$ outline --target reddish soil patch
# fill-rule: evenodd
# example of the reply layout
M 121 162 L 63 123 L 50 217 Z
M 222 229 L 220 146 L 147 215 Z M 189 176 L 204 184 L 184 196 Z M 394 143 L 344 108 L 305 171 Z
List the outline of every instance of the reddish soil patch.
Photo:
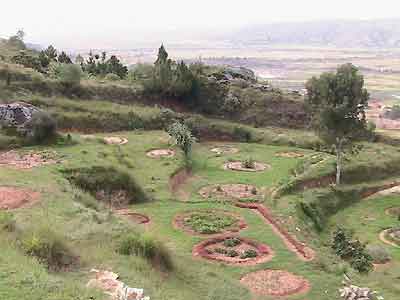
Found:
M 246 275 L 241 279 L 241 283 L 251 290 L 254 294 L 258 295 L 267 296 L 287 296 L 297 294 L 305 293 L 309 291 L 310 285 L 308 281 L 302 277 L 298 276 L 286 271 L 280 270 L 261 270 Z
M 335 175 L 328 175 L 318 178 L 307 179 L 303 181 L 298 182 L 296 185 L 296 190 L 302 190 L 311 189 L 328 186 L 335 183 Z
M 250 168 L 244 167 L 242 162 L 240 161 L 236 161 L 234 162 L 229 162 L 225 164 L 224 165 L 224 169 L 234 170 L 235 171 L 254 172 L 258 172 L 266 170 L 272 168 L 268 165 L 263 163 L 257 162 L 254 163 L 254 167 L 252 168 Z
M 304 157 L 304 154 L 295 152 L 279 152 L 275 154 L 275 155 L 279 157 L 290 158 L 297 158 Z
M 150 222 L 150 218 L 148 216 L 138 213 L 132 212 L 131 210 L 127 209 L 121 209 L 114 211 L 116 215 L 117 215 L 121 216 L 132 222 L 136 224 L 147 224 Z
M 285 228 L 280 224 L 276 221 L 269 209 L 262 204 L 252 203 L 243 203 L 237 202 L 236 206 L 243 208 L 248 208 L 256 210 L 272 228 L 276 234 L 280 236 L 288 248 L 290 250 L 296 253 L 300 259 L 306 261 L 310 261 L 314 259 L 315 254 L 313 250 L 297 240 L 297 239 L 287 232 Z
M 103 140 L 106 144 L 111 145 L 123 145 L 128 143 L 128 139 L 123 137 L 105 137 Z
M 215 153 L 219 155 L 224 154 L 234 154 L 239 152 L 239 149 L 231 146 L 226 145 L 224 146 L 220 146 L 212 148 L 210 151 Z
M 24 207 L 28 207 L 36 202 L 39 199 L 40 193 L 25 189 L 13 187 L 0 187 L 0 209 L 8 210 L 11 209 L 15 209 Z
M 28 169 L 39 166 L 49 164 L 58 162 L 53 158 L 47 158 L 44 154 L 31 152 L 24 154 L 20 154 L 13 150 L 0 154 L 0 166 L 10 166 L 19 169 Z M 51 152 L 51 156 L 55 156 L 55 154 Z
M 262 195 L 259 189 L 252 185 L 244 184 L 223 184 L 217 185 L 206 186 L 200 189 L 199 192 L 200 195 L 205 198 L 209 198 L 213 197 L 227 199 L 235 200 L 242 199 L 248 199 L 261 200 Z
M 209 260 L 222 262 L 227 264 L 242 265 L 255 265 L 260 263 L 264 263 L 272 259 L 273 255 L 273 251 L 267 245 L 248 239 L 240 237 L 232 236 L 221 236 L 209 239 L 202 242 L 196 245 L 193 249 L 192 253 L 194 257 L 202 257 Z M 241 244 L 231 247 L 226 247 L 222 244 L 226 239 L 233 238 L 233 237 L 240 240 Z M 238 256 L 232 257 L 217 252 L 216 249 L 222 249 L 236 251 L 238 254 Z M 252 250 L 256 252 L 258 256 L 249 258 L 241 258 L 241 254 L 248 250 Z
M 229 234 L 236 233 L 243 229 L 247 227 L 245 220 L 239 215 L 229 211 L 221 210 L 193 210 L 195 211 L 190 211 L 180 214 L 176 215 L 173 221 L 173 226 L 177 229 L 183 230 L 185 232 L 191 235 L 197 236 L 201 236 L 214 237 L 219 236 L 222 234 Z M 190 217 L 194 213 L 198 212 L 214 214 L 220 214 L 230 216 L 236 219 L 235 223 L 228 227 L 223 229 L 221 232 L 213 233 L 210 234 L 197 232 L 191 226 L 186 224 L 185 220 Z
M 146 155 L 151 158 L 168 157 L 172 157 L 175 155 L 175 151 L 171 149 L 153 149 L 155 150 L 148 151 Z

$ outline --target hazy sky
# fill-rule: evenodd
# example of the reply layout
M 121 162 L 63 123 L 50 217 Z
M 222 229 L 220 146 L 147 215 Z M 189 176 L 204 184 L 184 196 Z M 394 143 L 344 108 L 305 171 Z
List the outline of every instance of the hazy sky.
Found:
M 0 36 L 6 37 L 16 32 L 20 28 L 24 29 L 27 34 L 26 40 L 44 45 L 52 43 L 58 47 L 71 48 L 89 48 L 111 47 L 134 47 L 136 41 L 160 41 L 167 36 L 165 32 L 187 33 L 181 37 L 197 39 L 200 31 L 211 33 L 220 30 L 227 30 L 250 24 L 267 23 L 281 21 L 301 21 L 327 19 L 359 19 L 392 18 L 400 17 L 400 0 L 329 0 L 276 0 L 272 1 L 264 0 L 200 0 L 196 1 L 188 0 L 114 0 L 110 1 L 76 0 L 55 1 L 51 0 L 5 1 L 1 4 L 0 31 Z

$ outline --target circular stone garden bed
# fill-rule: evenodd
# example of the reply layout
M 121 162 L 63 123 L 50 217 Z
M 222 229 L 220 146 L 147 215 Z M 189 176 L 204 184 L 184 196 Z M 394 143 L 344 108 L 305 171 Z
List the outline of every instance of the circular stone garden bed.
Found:
M 155 150 L 148 151 L 146 155 L 151 158 L 168 157 L 172 157 L 175 155 L 175 151 L 171 149 L 153 149 Z
M 400 207 L 391 207 L 385 210 L 385 211 L 387 215 L 392 216 L 398 218 L 400 218 Z
M 250 161 L 234 161 L 232 162 L 228 162 L 223 165 L 224 169 L 229 170 L 237 171 L 250 172 L 260 172 L 270 168 L 270 166 L 266 164 L 258 162 Z
M 262 199 L 262 194 L 258 188 L 252 185 L 246 184 L 224 184 L 218 185 L 214 185 L 206 186 L 200 189 L 199 192 L 200 195 L 205 198 L 210 198 L 215 197 L 220 199 L 224 199 L 237 200 L 241 202 L 260 202 Z
M 224 154 L 234 154 L 239 152 L 239 149 L 232 146 L 226 145 L 220 145 L 222 146 L 215 147 L 210 150 L 210 151 L 215 153 L 219 155 Z
M 221 262 L 228 264 L 247 265 L 253 265 L 266 262 L 272 259 L 273 255 L 272 251 L 268 246 L 246 238 L 231 236 L 220 236 L 206 240 L 196 245 L 193 249 L 193 256 L 198 257 L 202 257 L 209 260 Z
M 304 157 L 304 154 L 296 152 L 279 152 L 275 154 L 277 157 L 292 158 L 299 158 Z
M 36 202 L 39 199 L 40 193 L 25 189 L 13 187 L 0 187 L 0 209 L 7 210 L 11 209 L 15 209 L 28 206 Z
M 119 137 L 105 137 L 103 140 L 105 144 L 110 145 L 123 145 L 128 143 L 128 139 L 127 138 Z
M 57 162 L 57 154 L 54 152 L 48 151 L 50 152 L 30 152 L 22 154 L 16 151 L 12 150 L 11 151 L 5 152 L 0 154 L 0 166 L 8 166 L 13 167 L 17 169 L 29 169 L 35 167 L 48 164 L 52 164 Z
M 194 211 L 190 211 L 179 214 L 175 217 L 173 223 L 175 227 L 184 231 L 192 235 L 208 235 L 206 236 L 238 232 L 247 226 L 243 218 L 235 213 L 223 210 L 196 210 Z
M 385 243 L 400 248 L 400 227 L 396 227 L 394 228 L 390 228 L 385 230 L 380 233 L 380 240 Z
M 280 270 L 262 270 L 260 271 L 253 272 L 242 277 L 241 282 L 244 285 L 256 295 L 269 296 L 287 296 L 296 294 L 305 293 L 310 289 L 310 285 L 308 281 L 302 277 L 298 276 L 286 271 Z

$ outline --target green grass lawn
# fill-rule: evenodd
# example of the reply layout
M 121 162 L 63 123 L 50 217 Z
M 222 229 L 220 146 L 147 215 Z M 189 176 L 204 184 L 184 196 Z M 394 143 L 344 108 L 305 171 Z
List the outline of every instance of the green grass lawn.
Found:
M 268 190 L 289 178 L 300 159 L 277 157 L 275 153 L 285 151 L 303 152 L 307 158 L 313 151 L 289 147 L 252 144 L 233 144 L 241 150 L 238 154 L 217 156 L 209 150 L 215 144 L 196 144 L 193 154 L 194 176 L 184 188 L 190 194 L 189 201 L 184 202 L 171 194 L 168 185 L 169 177 L 182 166 L 182 156 L 179 151 L 174 158 L 153 159 L 146 156 L 146 150 L 169 147 L 167 134 L 159 131 L 115 132 L 112 135 L 127 137 L 130 141 L 124 146 L 105 145 L 99 138 L 110 135 L 101 134 L 91 138 L 83 138 L 78 135 L 73 135 L 76 145 L 50 147 L 58 153 L 62 163 L 43 166 L 29 170 L 16 170 L 4 167 L 0 168 L 0 185 L 30 188 L 41 193 L 41 201 L 31 208 L 19 209 L 14 212 L 18 230 L 24 231 L 46 223 L 65 240 L 79 257 L 79 267 L 68 272 L 49 272 L 33 258 L 24 255 L 12 234 L 0 231 L 0 299 L 14 300 L 27 299 L 88 299 L 90 295 L 98 299 L 107 299 L 99 292 L 86 289 L 85 285 L 89 279 L 88 271 L 92 268 L 111 270 L 121 275 L 121 280 L 133 287 L 144 288 L 151 299 L 200 300 L 222 299 L 227 300 L 252 299 L 251 295 L 239 282 L 240 277 L 252 271 L 263 269 L 283 269 L 306 277 L 313 287 L 307 295 L 291 296 L 286 299 L 301 300 L 326 300 L 339 299 L 337 291 L 341 284 L 343 269 L 347 267 L 331 254 L 326 245 L 313 241 L 306 231 L 298 232 L 292 228 L 303 225 L 296 217 L 295 205 L 300 195 L 290 195 L 282 198 L 275 203 L 267 197 L 264 203 L 271 207 L 278 218 L 287 222 L 288 229 L 315 249 L 318 258 L 313 262 L 303 262 L 295 255 L 260 217 L 250 210 L 237 208 L 232 205 L 201 198 L 196 192 L 204 185 L 220 183 L 249 183 Z M 172 221 L 175 215 L 184 211 L 204 208 L 224 209 L 241 214 L 249 226 L 240 232 L 241 236 L 251 238 L 270 246 L 276 254 L 271 261 L 255 266 L 240 267 L 226 265 L 192 257 L 192 247 L 202 239 L 173 228 Z M 97 212 L 73 200 L 76 190 L 59 171 L 100 165 L 116 166 L 130 174 L 153 200 L 130 206 L 131 210 L 149 215 L 151 223 L 145 226 L 132 224 L 109 213 L 105 207 Z M 147 231 L 162 241 L 172 254 L 175 269 L 169 273 L 159 271 L 142 258 L 117 254 L 115 250 L 120 238 L 134 231 Z M 385 282 L 398 276 L 398 271 L 388 270 L 362 277 L 350 272 L 357 280 L 381 290 L 388 299 L 393 299 L 399 289 L 393 283 Z M 222 165 L 230 159 L 241 160 L 249 157 L 270 165 L 272 169 L 258 173 L 238 172 L 223 170 Z M 364 239 L 373 239 L 378 228 L 389 225 L 385 223 L 361 227 L 361 217 L 345 218 L 353 213 L 346 210 L 334 217 L 339 222 L 355 222 L 349 224 L 369 232 Z M 374 200 L 364 202 L 352 207 L 356 213 L 358 205 L 364 205 L 371 208 L 371 213 L 380 213 L 374 205 L 381 202 Z M 400 253 L 392 249 L 394 258 L 400 260 Z M 261 300 L 274 300 L 274 297 L 256 297 Z M 33 147 L 28 149 L 43 150 L 47 147 Z M 381 218 L 390 222 L 390 216 Z

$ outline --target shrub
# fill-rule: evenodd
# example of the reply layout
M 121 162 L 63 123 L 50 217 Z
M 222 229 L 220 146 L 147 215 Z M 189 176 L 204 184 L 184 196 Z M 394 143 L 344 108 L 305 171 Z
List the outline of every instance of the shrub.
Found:
M 383 247 L 379 245 L 367 245 L 366 250 L 368 254 L 372 257 L 374 263 L 381 264 L 385 263 L 391 260 L 391 257 L 388 251 Z
M 367 273 L 371 271 L 373 267 L 372 263 L 373 259 L 366 251 L 366 245 L 362 243 L 357 239 L 352 239 L 352 234 L 348 231 L 344 229 L 339 227 L 334 233 L 332 247 L 335 251 L 335 253 L 343 259 L 348 260 L 351 266 L 356 270 L 361 273 Z
M 257 250 L 256 252 L 254 249 L 248 249 L 244 251 L 240 256 L 241 259 L 252 258 L 254 258 L 258 256 Z
M 231 249 L 227 251 L 226 256 L 231 257 L 235 257 L 239 256 L 239 253 L 235 250 Z
M 4 211 L 0 211 L 0 229 L 3 230 L 10 232 L 12 232 L 14 231 L 16 226 L 16 222 L 14 218 L 14 215 L 10 212 Z
M 219 254 L 221 254 L 226 255 L 228 251 L 227 249 L 221 248 L 215 248 L 214 251 L 215 252 Z
M 117 81 L 121 79 L 117 74 L 111 73 L 109 73 L 105 76 L 105 80 L 110 81 Z
M 251 142 L 252 140 L 252 133 L 248 130 L 245 128 L 237 126 L 237 127 L 234 128 L 233 133 L 233 137 L 237 140 L 241 142 Z
M 190 155 L 192 147 L 196 140 L 187 126 L 179 122 L 174 122 L 167 130 L 168 134 L 173 138 L 176 145 L 179 146 L 184 153 L 185 154 L 185 158 L 188 159 Z
M 48 114 L 44 112 L 36 112 L 32 117 L 25 125 L 24 128 L 28 138 L 31 142 L 38 143 L 42 143 L 48 141 L 56 136 L 56 132 L 57 128 L 56 121 Z
M 82 76 L 82 71 L 80 66 L 72 64 L 59 64 L 57 72 L 57 76 L 60 82 L 67 87 L 72 87 L 79 86 Z
M 121 239 L 117 248 L 117 253 L 124 255 L 133 255 L 142 257 L 150 261 L 154 266 L 161 267 L 162 269 L 169 270 L 173 269 L 173 265 L 171 259 L 170 254 L 163 244 L 151 236 L 147 234 L 132 233 L 128 235 Z
M 190 215 L 190 217 L 185 220 L 185 224 L 189 225 L 194 230 L 199 233 L 208 234 L 221 232 L 223 229 L 232 225 L 235 223 L 235 218 L 231 216 L 219 214 L 216 212 L 197 212 L 199 213 L 194 213 Z
M 24 234 L 21 241 L 21 245 L 23 249 L 27 254 L 35 257 L 42 263 L 46 265 L 48 269 L 56 271 L 66 267 L 70 266 L 75 262 L 75 258 L 70 249 L 65 243 L 64 238 L 58 235 L 47 226 L 44 226 Z
M 223 241 L 223 245 L 226 247 L 234 247 L 240 245 L 241 243 L 240 239 L 236 238 L 228 238 Z
M 130 175 L 130 174 L 118 169 L 114 167 L 96 166 L 89 168 L 83 168 L 63 170 L 64 176 L 71 182 L 80 188 L 90 193 L 94 196 L 97 196 L 98 192 L 102 191 L 106 195 L 111 195 L 116 191 L 125 191 L 127 195 L 129 203 L 147 201 L 148 197 L 143 190 Z
M 255 161 L 250 157 L 241 162 L 243 168 L 251 169 L 255 169 L 256 165 L 255 166 Z

